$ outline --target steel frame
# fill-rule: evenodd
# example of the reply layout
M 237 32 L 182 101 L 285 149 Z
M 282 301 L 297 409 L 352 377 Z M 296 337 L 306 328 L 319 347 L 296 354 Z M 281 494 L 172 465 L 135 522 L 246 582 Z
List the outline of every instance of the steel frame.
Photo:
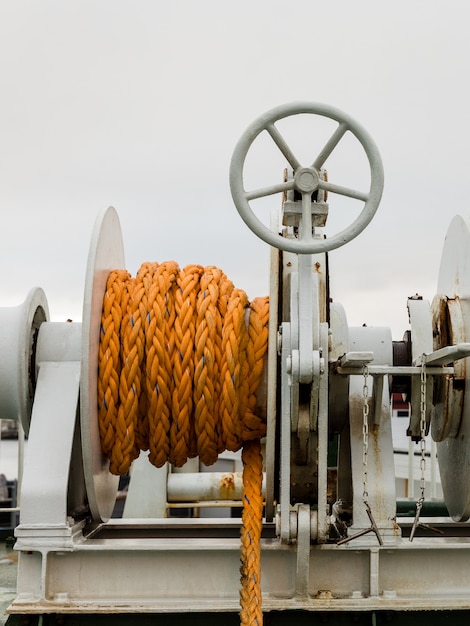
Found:
M 193 519 L 186 525 L 179 520 L 166 520 L 159 523 L 148 520 L 114 520 L 98 527 L 87 539 L 83 534 L 83 528 L 70 527 L 70 537 L 26 538 L 21 531 L 18 537 L 20 575 L 18 581 L 18 596 L 8 610 L 13 613 L 29 614 L 64 613 L 168 613 L 237 611 L 239 606 L 239 540 L 232 535 L 238 531 L 239 521 L 227 524 L 226 520 L 213 520 L 198 524 Z M 356 542 L 340 546 L 331 543 L 312 545 L 307 549 L 308 577 L 305 585 L 298 567 L 298 545 L 281 544 L 275 537 L 262 538 L 262 586 L 264 611 L 378 611 L 463 609 L 470 610 L 470 537 L 416 537 L 413 542 L 400 538 L 384 547 Z M 226 537 L 209 537 L 215 530 L 226 533 Z

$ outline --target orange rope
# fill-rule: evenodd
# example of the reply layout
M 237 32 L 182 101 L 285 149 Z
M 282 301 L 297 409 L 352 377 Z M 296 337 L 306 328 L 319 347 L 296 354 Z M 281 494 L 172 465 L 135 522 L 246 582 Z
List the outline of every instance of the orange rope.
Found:
M 174 340 L 172 329 L 174 322 L 174 296 L 178 267 L 175 262 L 171 261 L 160 265 L 154 264 L 152 279 L 148 286 L 148 311 L 145 328 L 146 344 L 145 377 L 146 386 L 149 451 L 150 462 L 157 467 L 163 466 L 169 457 L 170 443 L 171 408 L 171 356 L 173 352 Z
M 244 445 L 242 454 L 243 468 L 243 505 L 241 539 L 241 587 L 240 592 L 241 614 L 241 624 L 261 626 L 262 622 L 261 589 L 260 584 L 261 569 L 260 564 L 260 543 L 262 524 L 262 510 L 263 506 L 262 493 L 262 460 L 259 440 L 252 440 Z
M 206 268 L 200 282 L 200 289 L 197 300 L 197 315 L 195 341 L 194 403 L 194 416 L 196 436 L 198 444 L 197 452 L 201 460 L 206 466 L 214 463 L 222 449 L 219 445 L 219 436 L 217 430 L 218 397 L 220 392 L 220 385 L 217 376 L 220 359 L 220 335 L 222 324 L 222 319 L 217 304 L 219 298 L 221 273 L 215 268 Z
M 111 473 L 125 475 L 141 450 L 149 450 L 149 461 L 159 468 L 167 461 L 179 467 L 196 454 L 205 465 L 212 465 L 224 449 L 236 451 L 242 448 L 244 494 L 241 539 L 241 624 L 262 626 L 260 575 L 260 543 L 263 503 L 261 491 L 262 477 L 262 460 L 260 440 L 266 433 L 266 423 L 256 412 L 256 393 L 261 379 L 268 338 L 269 298 L 257 298 L 250 304 L 245 293 L 234 286 L 219 268 L 191 265 L 181 270 L 173 260 L 165 263 L 144 263 L 134 279 L 124 269 L 110 272 L 104 297 L 99 350 L 99 377 L 98 381 L 99 427 L 103 452 L 109 459 Z
M 98 381 L 99 411 L 99 422 L 101 443 L 103 451 L 106 455 L 110 455 L 114 444 L 119 398 L 120 358 L 120 332 L 122 320 L 122 309 L 126 310 L 127 305 L 126 301 L 127 293 L 126 281 L 131 277 L 126 271 L 113 271 L 108 278 L 108 288 L 105 294 L 103 305 L 99 352 L 99 372 Z

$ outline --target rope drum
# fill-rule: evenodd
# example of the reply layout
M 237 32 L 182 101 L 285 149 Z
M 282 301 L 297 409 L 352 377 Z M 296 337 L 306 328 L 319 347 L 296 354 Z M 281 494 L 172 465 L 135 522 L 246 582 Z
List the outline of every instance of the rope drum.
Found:
M 149 461 L 158 468 L 168 462 L 180 468 L 190 458 L 198 456 L 205 465 L 212 465 L 223 450 L 237 451 L 242 448 L 244 494 L 243 499 L 241 566 L 242 579 L 241 602 L 242 624 L 261 624 L 260 565 L 259 545 L 263 504 L 261 492 L 262 468 L 260 440 L 266 433 L 265 419 L 256 411 L 256 393 L 261 379 L 268 338 L 269 302 L 267 297 L 257 298 L 250 303 L 245 293 L 235 287 L 221 270 L 212 266 L 189 265 L 181 270 L 173 260 L 163 263 L 144 263 L 134 278 L 125 270 L 114 270 L 109 275 L 103 302 L 99 352 L 98 400 L 100 437 L 103 453 L 108 457 L 112 474 L 125 475 L 142 450 L 149 450 Z

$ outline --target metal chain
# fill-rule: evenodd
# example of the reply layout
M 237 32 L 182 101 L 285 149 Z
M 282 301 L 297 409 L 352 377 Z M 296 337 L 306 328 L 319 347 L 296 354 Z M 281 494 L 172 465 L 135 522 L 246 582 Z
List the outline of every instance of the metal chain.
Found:
M 419 524 L 419 519 L 421 511 L 425 498 L 425 488 L 426 482 L 425 475 L 426 461 L 425 457 L 426 451 L 426 443 L 425 439 L 426 435 L 426 405 L 427 401 L 426 394 L 427 378 L 424 357 L 421 364 L 420 385 L 420 496 L 417 501 L 415 517 L 410 535 L 410 541 L 413 541 L 415 532 Z
M 369 406 L 368 397 L 369 393 L 368 386 L 368 369 L 366 365 L 364 365 L 363 370 L 364 381 L 363 386 L 363 422 L 362 426 L 363 444 L 362 464 L 363 476 L 363 501 L 367 504 L 368 496 L 368 455 L 369 433 Z
M 363 388 L 363 420 L 362 424 L 363 444 L 362 464 L 363 478 L 363 501 L 371 526 L 353 535 L 340 540 L 336 545 L 341 545 L 372 532 L 374 533 L 378 541 L 379 545 L 383 545 L 383 541 L 379 530 L 377 526 L 370 506 L 368 502 L 368 456 L 369 434 L 369 414 L 370 410 L 369 405 L 368 370 L 367 365 L 363 365 L 363 372 L 364 379 Z
M 420 499 L 424 502 L 425 484 L 426 486 L 425 471 L 426 462 L 425 458 L 426 448 L 426 439 L 425 441 L 426 433 L 426 395 L 427 379 L 424 361 L 421 367 L 421 384 L 420 391 L 421 389 L 420 408 L 420 450 L 421 454 L 420 465 L 421 476 L 420 481 L 420 492 L 421 494 Z

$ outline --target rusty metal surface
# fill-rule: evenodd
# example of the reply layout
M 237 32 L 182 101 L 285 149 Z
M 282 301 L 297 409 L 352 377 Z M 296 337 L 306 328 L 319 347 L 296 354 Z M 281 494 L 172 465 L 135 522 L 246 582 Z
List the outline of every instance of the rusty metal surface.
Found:
M 438 295 L 446 299 L 447 310 L 443 310 L 436 304 L 437 313 L 435 318 L 440 326 L 443 339 L 452 339 L 452 333 L 466 342 L 470 336 L 470 219 L 456 216 L 450 224 L 445 240 L 440 267 L 438 285 Z M 437 444 L 439 466 L 445 502 L 454 521 L 466 521 L 470 516 L 470 437 L 470 394 L 465 392 L 470 383 L 465 369 L 465 377 L 459 384 L 464 387 L 462 391 L 463 395 L 462 419 L 456 436 L 449 436 Z M 458 401 L 456 406 L 450 409 L 456 413 L 459 409 Z M 454 301 L 449 308 L 449 300 Z
M 436 377 L 434 382 L 433 399 L 433 414 L 431 424 L 431 433 L 435 442 L 442 441 L 448 437 L 456 437 L 462 419 L 467 359 L 460 359 L 454 362 L 454 376 Z M 464 322 L 459 298 L 450 298 L 439 294 L 434 297 L 432 305 L 434 346 L 435 350 L 451 345 L 466 342 Z

